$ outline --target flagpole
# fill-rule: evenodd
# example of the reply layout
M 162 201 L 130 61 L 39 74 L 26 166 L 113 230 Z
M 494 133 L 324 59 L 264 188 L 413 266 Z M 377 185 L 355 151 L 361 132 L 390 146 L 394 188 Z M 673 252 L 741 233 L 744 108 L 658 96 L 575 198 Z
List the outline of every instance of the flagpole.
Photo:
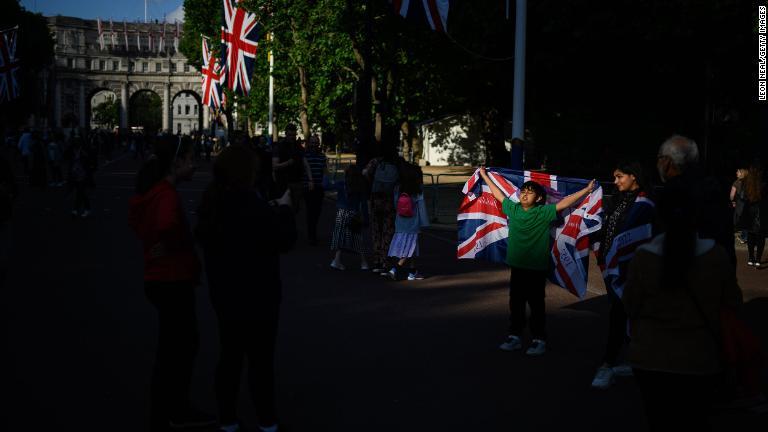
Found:
M 527 0 L 516 0 L 515 56 L 514 65 L 513 104 L 512 129 L 512 134 L 513 144 L 511 148 L 511 169 L 523 169 L 523 150 L 521 145 L 515 143 L 515 139 L 524 140 L 525 98 L 525 48 L 527 4 Z
M 269 60 L 269 102 L 268 109 L 269 113 L 268 122 L 268 140 L 271 146 L 272 143 L 274 130 L 274 120 L 273 116 L 274 112 L 274 80 L 273 76 L 274 60 L 273 52 L 271 48 L 274 36 L 273 32 L 268 34 L 270 42 L 270 50 L 268 54 Z

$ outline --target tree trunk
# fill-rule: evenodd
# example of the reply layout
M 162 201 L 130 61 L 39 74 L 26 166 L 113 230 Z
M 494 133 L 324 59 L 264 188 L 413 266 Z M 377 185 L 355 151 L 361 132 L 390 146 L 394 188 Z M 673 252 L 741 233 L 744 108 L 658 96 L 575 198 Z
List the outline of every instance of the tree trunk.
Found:
M 298 69 L 300 81 L 301 94 L 300 117 L 301 126 L 304 139 L 308 139 L 310 135 L 310 129 L 308 117 L 308 106 L 309 92 L 306 69 L 300 65 Z

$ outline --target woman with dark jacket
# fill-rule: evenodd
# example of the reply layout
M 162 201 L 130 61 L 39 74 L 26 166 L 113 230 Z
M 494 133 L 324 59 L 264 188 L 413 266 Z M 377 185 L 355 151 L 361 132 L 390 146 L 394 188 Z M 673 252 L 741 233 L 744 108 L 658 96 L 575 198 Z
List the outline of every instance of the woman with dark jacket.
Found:
M 629 320 L 631 335 L 629 358 L 637 384 L 640 389 L 650 431 L 695 430 L 700 431 L 712 430 L 708 417 L 723 366 L 720 360 L 720 311 L 724 306 L 736 308 L 740 305 L 742 296 L 736 278 L 735 270 L 725 249 L 712 239 L 702 238 L 697 229 L 698 212 L 692 184 L 673 183 L 666 186 L 659 199 L 660 220 L 666 231 L 640 247 L 631 263 L 623 299 Z
M 745 178 L 744 190 L 745 192 L 745 201 L 743 209 L 742 226 L 747 232 L 748 260 L 747 264 L 759 269 L 762 265 L 762 260 L 765 244 L 766 231 L 768 233 L 768 195 L 768 187 L 763 177 L 761 165 L 759 161 L 753 161 Z
M 630 260 L 636 247 L 648 241 L 652 236 L 652 224 L 655 212 L 655 206 L 649 195 L 642 168 L 639 163 L 619 163 L 613 171 L 614 183 L 616 191 L 606 208 L 605 222 L 601 234 L 601 243 L 597 258 L 603 273 L 607 294 L 611 300 L 609 318 L 608 335 L 602 363 L 598 369 L 592 383 L 592 388 L 607 389 L 613 384 L 616 376 L 631 375 L 631 369 L 626 365 L 620 365 L 618 361 L 622 349 L 628 340 L 627 335 L 627 317 L 621 300 L 621 296 Z M 624 243 L 623 238 L 631 239 L 627 246 L 620 250 L 618 246 Z M 620 242 L 615 240 L 621 238 Z
M 224 149 L 214 164 L 214 178 L 204 195 L 198 212 L 199 222 L 196 228 L 196 235 L 203 248 L 205 265 L 212 303 L 218 318 L 221 350 L 216 375 L 216 393 L 221 430 L 228 432 L 240 430 L 236 412 L 243 360 L 247 360 L 248 377 L 252 399 L 261 430 L 270 432 L 277 431 L 274 388 L 274 356 L 281 298 L 280 253 L 291 248 L 296 238 L 293 212 L 290 206 L 290 193 L 286 192 L 278 201 L 267 201 L 253 186 L 259 170 L 256 155 L 243 146 L 235 145 Z
M 153 156 L 146 162 L 137 175 L 135 194 L 130 200 L 129 223 L 142 242 L 144 259 L 144 280 L 145 294 L 158 312 L 158 342 L 151 389 L 151 418 L 153 431 L 164 431 L 170 427 L 189 427 L 211 425 L 215 422 L 192 407 L 189 397 L 189 388 L 198 346 L 198 328 L 195 304 L 195 288 L 199 282 L 200 267 L 192 235 L 179 194 L 176 188 L 179 183 L 190 180 L 195 170 L 190 143 L 169 137 L 158 142 Z

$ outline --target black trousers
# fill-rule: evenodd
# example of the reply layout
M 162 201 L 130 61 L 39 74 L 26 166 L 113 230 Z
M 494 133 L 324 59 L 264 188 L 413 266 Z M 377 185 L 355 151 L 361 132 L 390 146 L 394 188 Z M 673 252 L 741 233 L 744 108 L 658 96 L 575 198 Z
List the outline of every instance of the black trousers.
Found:
M 270 426 L 276 423 L 275 398 L 274 358 L 279 316 L 279 302 L 272 305 L 258 307 L 248 314 L 228 312 L 221 308 L 217 309 L 220 339 L 220 355 L 216 373 L 216 394 L 221 424 L 231 424 L 237 422 L 237 408 L 243 361 L 247 362 L 249 388 L 256 415 L 261 426 Z
M 314 185 L 314 189 L 305 191 L 305 199 L 307 210 L 306 216 L 307 222 L 307 228 L 308 238 L 310 242 L 317 242 L 317 225 L 321 214 L 324 196 L 324 188 L 320 185 Z
M 145 281 L 145 294 L 158 311 L 158 342 L 151 386 L 151 412 L 152 430 L 167 430 L 169 418 L 180 418 L 189 407 L 189 389 L 194 367 L 194 363 L 199 344 L 198 326 L 196 312 L 194 282 L 167 282 Z
M 717 388 L 717 377 L 710 375 L 693 375 L 635 369 L 632 370 L 643 399 L 650 432 L 665 431 L 695 431 L 700 432 L 713 430 L 708 416 L 713 399 L 713 389 Z
M 627 317 L 624 305 L 620 298 L 615 294 L 611 288 L 608 288 L 609 292 L 608 295 L 611 299 L 611 303 L 609 315 L 609 326 L 608 337 L 603 362 L 611 366 L 615 366 L 622 348 L 629 340 L 627 333 Z
M 749 260 L 755 262 L 753 261 L 761 262 L 763 254 L 765 245 L 765 237 L 762 233 L 748 232 L 747 235 L 747 240 Z
M 530 306 L 530 332 L 534 339 L 546 340 L 545 297 L 546 271 L 533 270 L 511 267 L 509 305 L 510 312 L 509 327 L 509 334 L 520 336 L 526 324 L 526 305 Z

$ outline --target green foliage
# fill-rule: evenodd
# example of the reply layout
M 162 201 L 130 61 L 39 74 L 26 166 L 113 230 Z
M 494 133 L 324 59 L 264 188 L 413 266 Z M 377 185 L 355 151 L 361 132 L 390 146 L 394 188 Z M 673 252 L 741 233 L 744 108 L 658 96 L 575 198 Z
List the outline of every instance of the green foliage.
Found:
M 151 134 L 155 133 L 162 127 L 162 103 L 160 97 L 152 91 L 140 91 L 131 96 L 129 111 L 130 126 L 133 127 L 139 126 L 145 128 L 143 129 Z
M 92 111 L 92 117 L 94 122 L 102 127 L 104 127 L 111 130 L 119 122 L 119 116 L 120 100 L 111 97 L 106 101 L 101 103 L 94 107 Z
M 26 11 L 16 0 L 4 2 L 0 16 L 0 29 L 4 30 L 18 25 L 16 54 L 21 63 L 21 67 L 17 77 L 20 84 L 21 97 L 11 102 L 7 102 L 0 106 L 0 122 L 5 121 L 12 125 L 24 122 L 29 115 L 35 113 L 40 114 L 39 110 L 48 104 L 43 99 L 40 71 L 52 63 L 54 42 L 45 18 L 41 15 Z

